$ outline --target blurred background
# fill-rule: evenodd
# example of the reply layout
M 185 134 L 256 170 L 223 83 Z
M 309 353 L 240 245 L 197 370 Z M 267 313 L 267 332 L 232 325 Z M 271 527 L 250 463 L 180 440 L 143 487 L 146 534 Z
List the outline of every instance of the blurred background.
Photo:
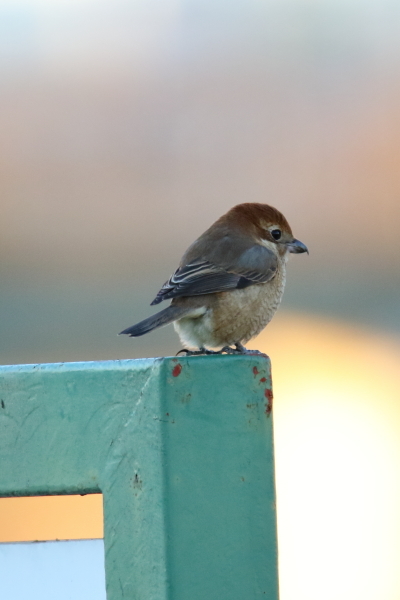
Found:
M 232 205 L 245 201 L 270 203 L 286 214 L 295 235 L 310 248 L 310 256 L 294 256 L 289 265 L 287 286 L 281 310 L 259 339 L 250 343 L 271 355 L 274 379 L 278 509 L 282 600 L 398 600 L 400 594 L 400 255 L 398 238 L 400 207 L 400 4 L 395 0 L 165 0 L 0 0 L 0 187 L 1 191 L 0 250 L 0 363 L 5 364 L 110 359 L 174 354 L 181 346 L 171 326 L 139 339 L 117 337 L 118 332 L 152 313 L 149 304 L 190 243 Z

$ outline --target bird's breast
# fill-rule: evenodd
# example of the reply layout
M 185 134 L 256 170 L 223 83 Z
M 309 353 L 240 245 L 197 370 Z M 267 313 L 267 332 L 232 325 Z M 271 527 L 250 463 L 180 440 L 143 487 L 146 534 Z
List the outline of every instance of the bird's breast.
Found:
M 213 330 L 217 343 L 233 344 L 239 341 L 245 343 L 263 330 L 273 317 L 281 301 L 285 283 L 285 270 L 281 269 L 271 282 L 254 285 L 244 289 L 221 293 L 216 306 L 213 310 Z
M 245 343 L 262 331 L 272 318 L 280 303 L 284 289 L 286 275 L 285 264 L 281 264 L 272 280 L 263 284 L 256 284 L 240 290 L 234 290 L 212 294 L 213 298 L 203 296 L 204 302 L 208 306 L 206 312 L 200 317 L 195 319 L 189 318 L 182 319 L 176 323 L 175 327 L 183 342 L 192 347 L 205 347 L 216 348 L 241 342 Z

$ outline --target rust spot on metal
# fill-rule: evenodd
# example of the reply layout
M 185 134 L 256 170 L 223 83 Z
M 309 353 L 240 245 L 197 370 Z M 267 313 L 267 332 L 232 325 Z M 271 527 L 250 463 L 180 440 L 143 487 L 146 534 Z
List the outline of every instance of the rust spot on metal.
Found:
M 271 390 L 269 389 L 265 389 L 264 394 L 267 400 L 267 403 L 265 409 L 265 414 L 269 417 L 270 413 L 271 414 L 273 402 L 273 394 Z
M 258 369 L 255 365 L 253 368 L 253 372 L 254 376 L 257 376 L 259 373 Z
M 260 380 L 260 383 L 265 383 L 266 382 L 266 378 L 264 377 L 263 376 Z
M 182 370 L 182 365 L 178 363 L 173 369 L 172 371 L 172 375 L 175 377 L 178 377 L 180 374 Z

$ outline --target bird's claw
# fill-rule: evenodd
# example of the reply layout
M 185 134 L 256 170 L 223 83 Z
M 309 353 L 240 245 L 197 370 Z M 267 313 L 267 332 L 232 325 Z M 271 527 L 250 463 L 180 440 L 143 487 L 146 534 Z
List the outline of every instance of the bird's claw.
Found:
M 211 355 L 219 355 L 223 354 L 234 355 L 254 355 L 267 357 L 267 355 L 257 350 L 247 349 L 241 343 L 236 343 L 234 349 L 230 346 L 224 346 L 221 350 L 217 351 L 210 350 L 203 347 L 198 350 L 189 350 L 185 348 L 181 349 L 176 355 L 177 356 L 184 352 L 188 356 Z
M 267 357 L 267 355 L 257 350 L 248 349 L 243 346 L 243 345 L 239 343 L 235 343 L 235 348 L 228 346 L 223 347 L 220 352 L 223 353 L 231 355 L 254 355 Z
M 238 349 L 230 347 L 231 346 L 225 346 L 219 351 L 221 354 L 223 353 L 231 355 L 236 355 L 241 353 Z
M 219 354 L 220 352 L 209 350 L 205 348 L 200 348 L 199 350 L 193 351 L 184 348 L 177 352 L 176 356 L 177 356 L 182 353 L 186 353 L 186 356 L 190 356 L 207 355 Z
M 254 355 L 266 357 L 268 358 L 268 355 L 265 354 L 258 350 L 249 349 L 245 348 L 242 344 L 238 343 L 235 344 L 235 345 L 237 353 L 240 354 L 250 355 Z

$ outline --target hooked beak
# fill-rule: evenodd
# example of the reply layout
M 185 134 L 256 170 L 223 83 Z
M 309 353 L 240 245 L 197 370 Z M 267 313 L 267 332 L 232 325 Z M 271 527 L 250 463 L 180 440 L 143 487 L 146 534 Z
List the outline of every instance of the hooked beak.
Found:
M 288 244 L 287 245 L 288 248 L 290 253 L 302 253 L 307 252 L 308 255 L 309 253 L 307 246 L 300 241 L 296 239 L 293 240 L 293 241 Z

